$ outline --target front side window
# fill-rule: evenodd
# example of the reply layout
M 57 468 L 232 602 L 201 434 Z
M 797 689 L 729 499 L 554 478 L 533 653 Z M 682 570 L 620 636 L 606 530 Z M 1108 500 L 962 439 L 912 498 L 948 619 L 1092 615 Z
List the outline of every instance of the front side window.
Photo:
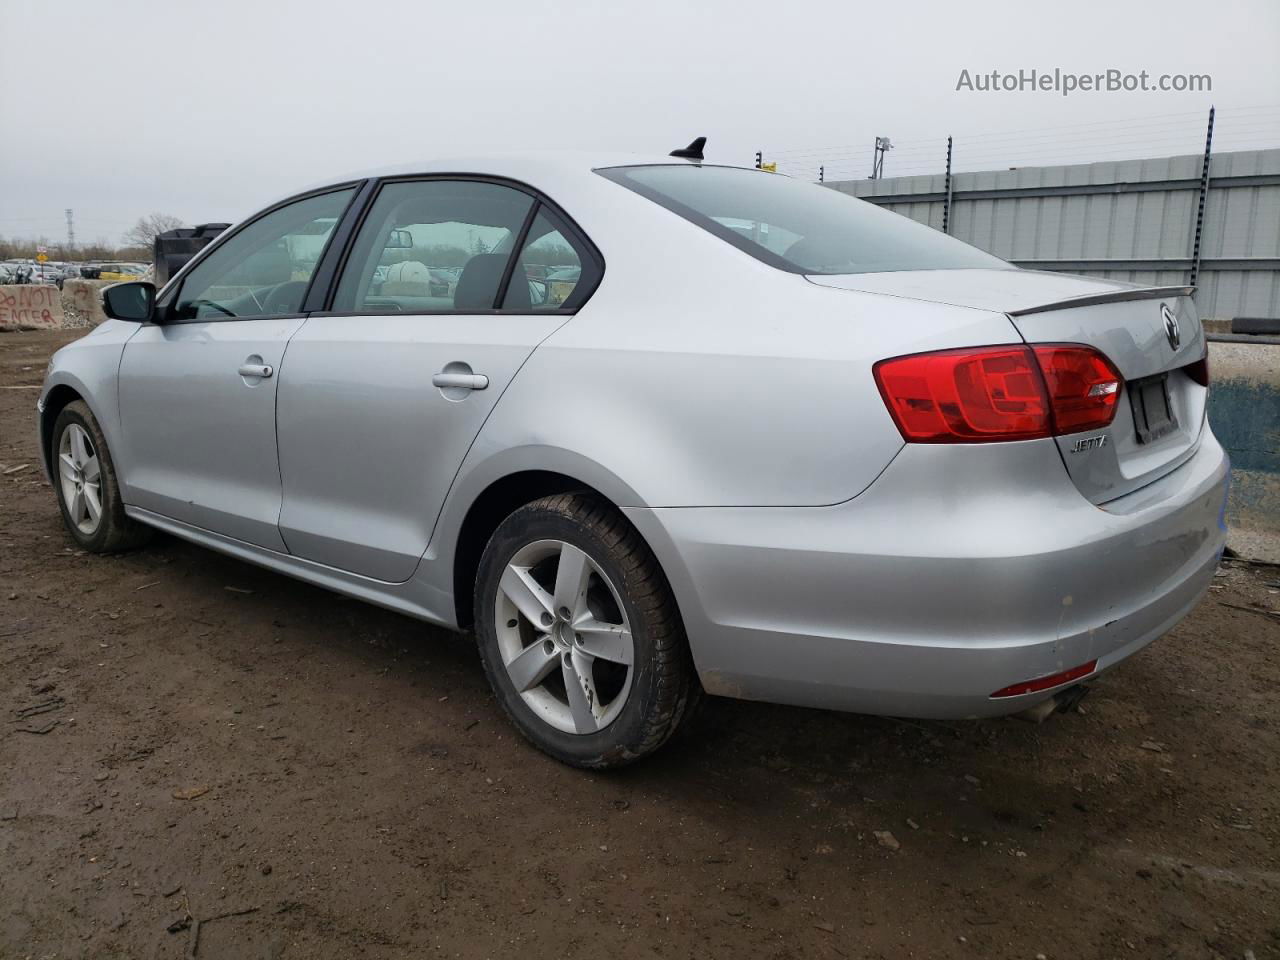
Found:
M 286 316 L 300 312 L 308 284 L 332 232 L 354 193 L 354 187 L 309 197 L 281 207 L 257 219 L 218 246 L 186 276 L 173 309 L 177 320 Z
M 776 174 L 738 168 L 688 164 L 658 165 L 604 168 L 596 172 L 669 209 L 764 262 L 790 272 L 808 274 L 845 274 L 889 271 L 975 268 L 1013 269 L 1008 263 L 915 221 L 839 192 Z
M 381 188 L 360 230 L 338 286 L 332 309 L 337 312 L 372 313 L 429 313 L 486 312 L 496 309 L 500 288 L 508 270 L 515 244 L 535 201 L 529 194 L 497 183 L 462 180 L 425 180 L 387 183 Z

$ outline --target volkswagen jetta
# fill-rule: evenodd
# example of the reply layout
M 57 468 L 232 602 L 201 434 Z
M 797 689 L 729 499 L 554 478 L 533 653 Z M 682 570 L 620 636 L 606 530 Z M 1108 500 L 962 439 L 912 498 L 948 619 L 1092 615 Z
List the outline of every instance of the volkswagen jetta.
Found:
M 581 767 L 613 767 L 652 752 L 673 734 L 700 693 L 899 716 L 978 717 L 1052 708 L 1177 623 L 1207 589 L 1223 544 L 1227 459 L 1206 423 L 1207 350 L 1190 291 L 1022 270 L 927 227 L 832 190 L 761 171 L 711 164 L 691 149 L 666 158 L 535 156 L 449 160 L 363 174 L 298 193 L 225 232 L 163 286 L 127 282 L 104 291 L 108 321 L 54 356 L 38 403 L 40 444 L 69 534 L 90 552 L 139 546 L 153 528 L 447 628 L 473 629 L 496 697 L 522 733 L 547 753 Z

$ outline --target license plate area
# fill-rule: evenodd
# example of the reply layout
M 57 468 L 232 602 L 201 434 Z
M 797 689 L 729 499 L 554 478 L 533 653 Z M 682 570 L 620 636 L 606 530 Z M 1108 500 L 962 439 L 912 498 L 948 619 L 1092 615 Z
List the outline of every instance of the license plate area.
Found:
M 1167 372 L 1156 375 L 1129 382 L 1128 386 L 1138 442 L 1143 444 L 1153 442 L 1173 432 L 1178 426 L 1170 401 Z

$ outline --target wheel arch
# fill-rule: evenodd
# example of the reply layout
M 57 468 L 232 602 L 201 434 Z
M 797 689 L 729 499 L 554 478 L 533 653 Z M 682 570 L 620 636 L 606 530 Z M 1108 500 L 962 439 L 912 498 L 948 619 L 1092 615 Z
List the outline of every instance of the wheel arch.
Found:
M 71 403 L 78 401 L 84 402 L 93 413 L 92 406 L 81 391 L 71 384 L 63 382 L 53 386 L 45 396 L 39 420 L 40 453 L 46 473 L 52 483 L 53 475 L 52 433 L 59 414 Z M 95 411 L 94 416 L 101 422 Z
M 623 515 L 653 555 L 670 587 L 683 620 L 686 616 L 686 602 L 696 611 L 696 598 L 685 589 L 688 578 L 680 557 L 664 539 L 660 527 L 644 530 L 633 521 L 632 508 L 646 508 L 650 505 L 623 477 L 599 461 L 553 444 L 513 445 L 465 466 L 445 505 L 427 556 L 439 562 L 438 573 L 429 578 L 433 589 L 450 593 L 456 627 L 466 630 L 474 624 L 473 596 L 480 558 L 494 530 L 511 512 L 527 503 L 553 494 L 581 491 L 597 497 Z
M 458 627 L 466 629 L 474 624 L 474 586 L 484 548 L 501 522 L 519 507 L 546 496 L 563 493 L 584 492 L 599 498 L 617 509 L 618 505 L 598 489 L 570 475 L 552 470 L 530 469 L 507 474 L 493 481 L 473 500 L 460 525 L 454 546 L 453 561 L 453 598 Z

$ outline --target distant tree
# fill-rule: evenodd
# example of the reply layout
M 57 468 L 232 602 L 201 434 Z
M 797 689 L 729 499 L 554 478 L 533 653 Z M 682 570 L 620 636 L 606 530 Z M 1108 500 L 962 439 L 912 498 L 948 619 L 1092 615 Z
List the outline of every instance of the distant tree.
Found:
M 45 237 L 0 237 L 0 261 L 16 258 L 33 258 L 39 245 L 46 246 L 49 259 L 58 262 L 109 261 L 116 260 L 149 262 L 152 256 L 153 247 L 119 246 L 102 237 L 90 241 L 80 242 L 73 249 L 63 241 L 52 241 Z
M 111 258 L 114 254 L 114 247 L 104 238 L 100 237 L 92 241 L 83 242 L 77 245 L 74 255 L 70 258 L 74 261 L 102 260 Z
M 139 218 L 135 225 L 127 230 L 122 236 L 122 245 L 127 248 L 140 248 L 146 250 L 149 256 L 154 247 L 154 240 L 160 234 L 169 230 L 186 226 L 185 221 L 171 215 L 160 213 L 153 213 L 149 215 Z
M 526 263 L 550 266 L 562 266 L 577 265 L 578 257 L 571 247 L 563 243 L 538 241 L 525 249 L 521 259 Z
M 417 246 L 413 248 L 408 259 L 423 263 L 430 267 L 441 268 L 461 267 L 467 262 L 471 255 L 467 250 L 461 247 L 445 244 L 439 244 L 430 246 Z

